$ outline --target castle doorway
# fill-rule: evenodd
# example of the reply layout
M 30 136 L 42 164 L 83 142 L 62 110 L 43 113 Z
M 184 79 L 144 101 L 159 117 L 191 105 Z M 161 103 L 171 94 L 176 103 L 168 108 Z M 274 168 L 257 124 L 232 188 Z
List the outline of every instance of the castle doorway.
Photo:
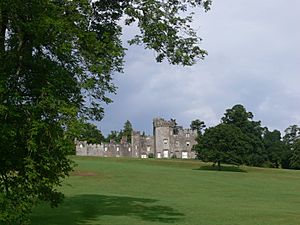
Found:
M 182 153 L 182 159 L 188 159 L 188 152 L 184 151 Z
M 169 158 L 169 151 L 168 150 L 164 150 L 163 153 L 164 158 Z

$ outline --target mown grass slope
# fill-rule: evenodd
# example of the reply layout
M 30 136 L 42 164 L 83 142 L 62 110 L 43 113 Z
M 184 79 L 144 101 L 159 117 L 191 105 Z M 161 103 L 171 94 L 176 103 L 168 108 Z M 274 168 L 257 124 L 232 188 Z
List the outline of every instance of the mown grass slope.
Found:
M 65 202 L 58 208 L 52 209 L 45 205 L 41 205 L 36 208 L 32 216 L 32 225 L 142 225 L 165 224 L 194 225 L 300 225 L 300 171 L 273 169 L 253 168 L 245 167 L 238 169 L 227 168 L 228 171 L 218 171 L 208 170 L 204 163 L 194 160 L 168 160 L 113 158 L 74 157 L 75 161 L 78 165 L 70 178 L 67 179 L 62 189 L 66 196 Z

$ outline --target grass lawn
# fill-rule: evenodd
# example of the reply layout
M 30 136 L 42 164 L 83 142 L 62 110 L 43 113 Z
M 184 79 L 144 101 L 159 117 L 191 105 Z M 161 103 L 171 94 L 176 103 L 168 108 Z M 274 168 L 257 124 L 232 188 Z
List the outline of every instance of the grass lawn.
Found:
M 198 161 L 192 160 L 168 160 L 113 158 L 73 157 L 78 165 L 72 175 L 66 180 L 62 190 L 66 196 L 64 203 L 57 208 L 52 209 L 45 205 L 38 206 L 32 215 L 32 225 L 146 225 L 167 224 L 190 225 L 300 225 L 300 171 L 243 167 L 240 171 L 214 171 L 210 170 Z

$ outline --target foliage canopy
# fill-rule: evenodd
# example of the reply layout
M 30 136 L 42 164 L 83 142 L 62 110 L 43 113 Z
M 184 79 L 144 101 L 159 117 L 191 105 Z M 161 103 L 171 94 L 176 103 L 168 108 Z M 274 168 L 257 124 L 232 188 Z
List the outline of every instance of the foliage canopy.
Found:
M 197 139 L 198 144 L 193 147 L 193 148 L 197 153 L 198 158 L 204 161 L 210 161 L 218 164 L 220 169 L 220 163 L 238 164 L 243 164 L 253 166 L 268 166 L 278 168 L 278 167 L 299 169 L 299 130 L 298 126 L 294 125 L 286 129 L 286 133 L 282 140 L 280 132 L 276 130 L 270 131 L 266 128 L 261 127 L 260 121 L 254 121 L 252 112 L 247 112 L 243 105 L 234 105 L 231 109 L 227 109 L 223 116 L 219 125 L 206 129 L 204 135 L 200 135 Z
M 60 202 L 62 195 L 56 188 L 72 169 L 71 162 L 66 156 L 73 147 L 74 128 L 79 118 L 84 119 L 99 120 L 104 116 L 101 104 L 112 102 L 106 95 L 110 92 L 114 93 L 116 89 L 112 82 L 112 73 L 122 71 L 124 51 L 120 38 L 122 31 L 120 22 L 124 17 L 126 26 L 136 23 L 141 32 L 129 43 L 134 44 L 144 44 L 146 48 L 157 51 L 157 61 L 168 60 L 171 64 L 192 65 L 196 60 L 205 56 L 206 52 L 199 47 L 199 39 L 190 25 L 192 14 L 181 16 L 181 12 L 187 12 L 197 6 L 209 10 L 210 0 L 161 1 L 145 0 L 93 0 L 50 0 L 40 1 L 2 0 L 0 4 L 0 164 L 0 221 L 6 224 L 25 224 L 24 215 L 30 211 L 31 207 L 38 199 L 48 201 L 54 206 Z
M 206 129 L 205 134 L 198 139 L 198 144 L 194 148 L 198 153 L 198 158 L 206 162 L 210 162 L 217 163 L 220 170 L 221 163 L 225 163 L 238 165 L 243 164 L 244 157 L 246 148 L 252 148 L 248 143 L 249 141 L 247 136 L 241 132 L 241 130 L 235 126 L 227 124 L 220 124 L 216 126 Z

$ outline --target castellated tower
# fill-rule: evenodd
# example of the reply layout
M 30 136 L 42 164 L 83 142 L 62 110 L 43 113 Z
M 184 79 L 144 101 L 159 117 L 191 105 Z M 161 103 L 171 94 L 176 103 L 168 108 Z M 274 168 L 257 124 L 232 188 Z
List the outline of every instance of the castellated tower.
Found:
M 156 158 L 169 158 L 170 156 L 171 144 L 173 132 L 173 130 L 176 125 L 174 121 L 167 121 L 163 119 L 159 118 L 155 118 L 153 121 L 153 126 L 154 146 L 154 151 Z
M 195 152 L 192 151 L 192 147 L 196 142 L 197 132 L 190 129 L 185 129 L 181 126 L 177 126 L 174 120 L 167 121 L 161 118 L 157 118 L 153 120 L 153 128 L 154 146 L 155 158 L 180 158 L 184 159 L 191 158 L 195 158 Z

